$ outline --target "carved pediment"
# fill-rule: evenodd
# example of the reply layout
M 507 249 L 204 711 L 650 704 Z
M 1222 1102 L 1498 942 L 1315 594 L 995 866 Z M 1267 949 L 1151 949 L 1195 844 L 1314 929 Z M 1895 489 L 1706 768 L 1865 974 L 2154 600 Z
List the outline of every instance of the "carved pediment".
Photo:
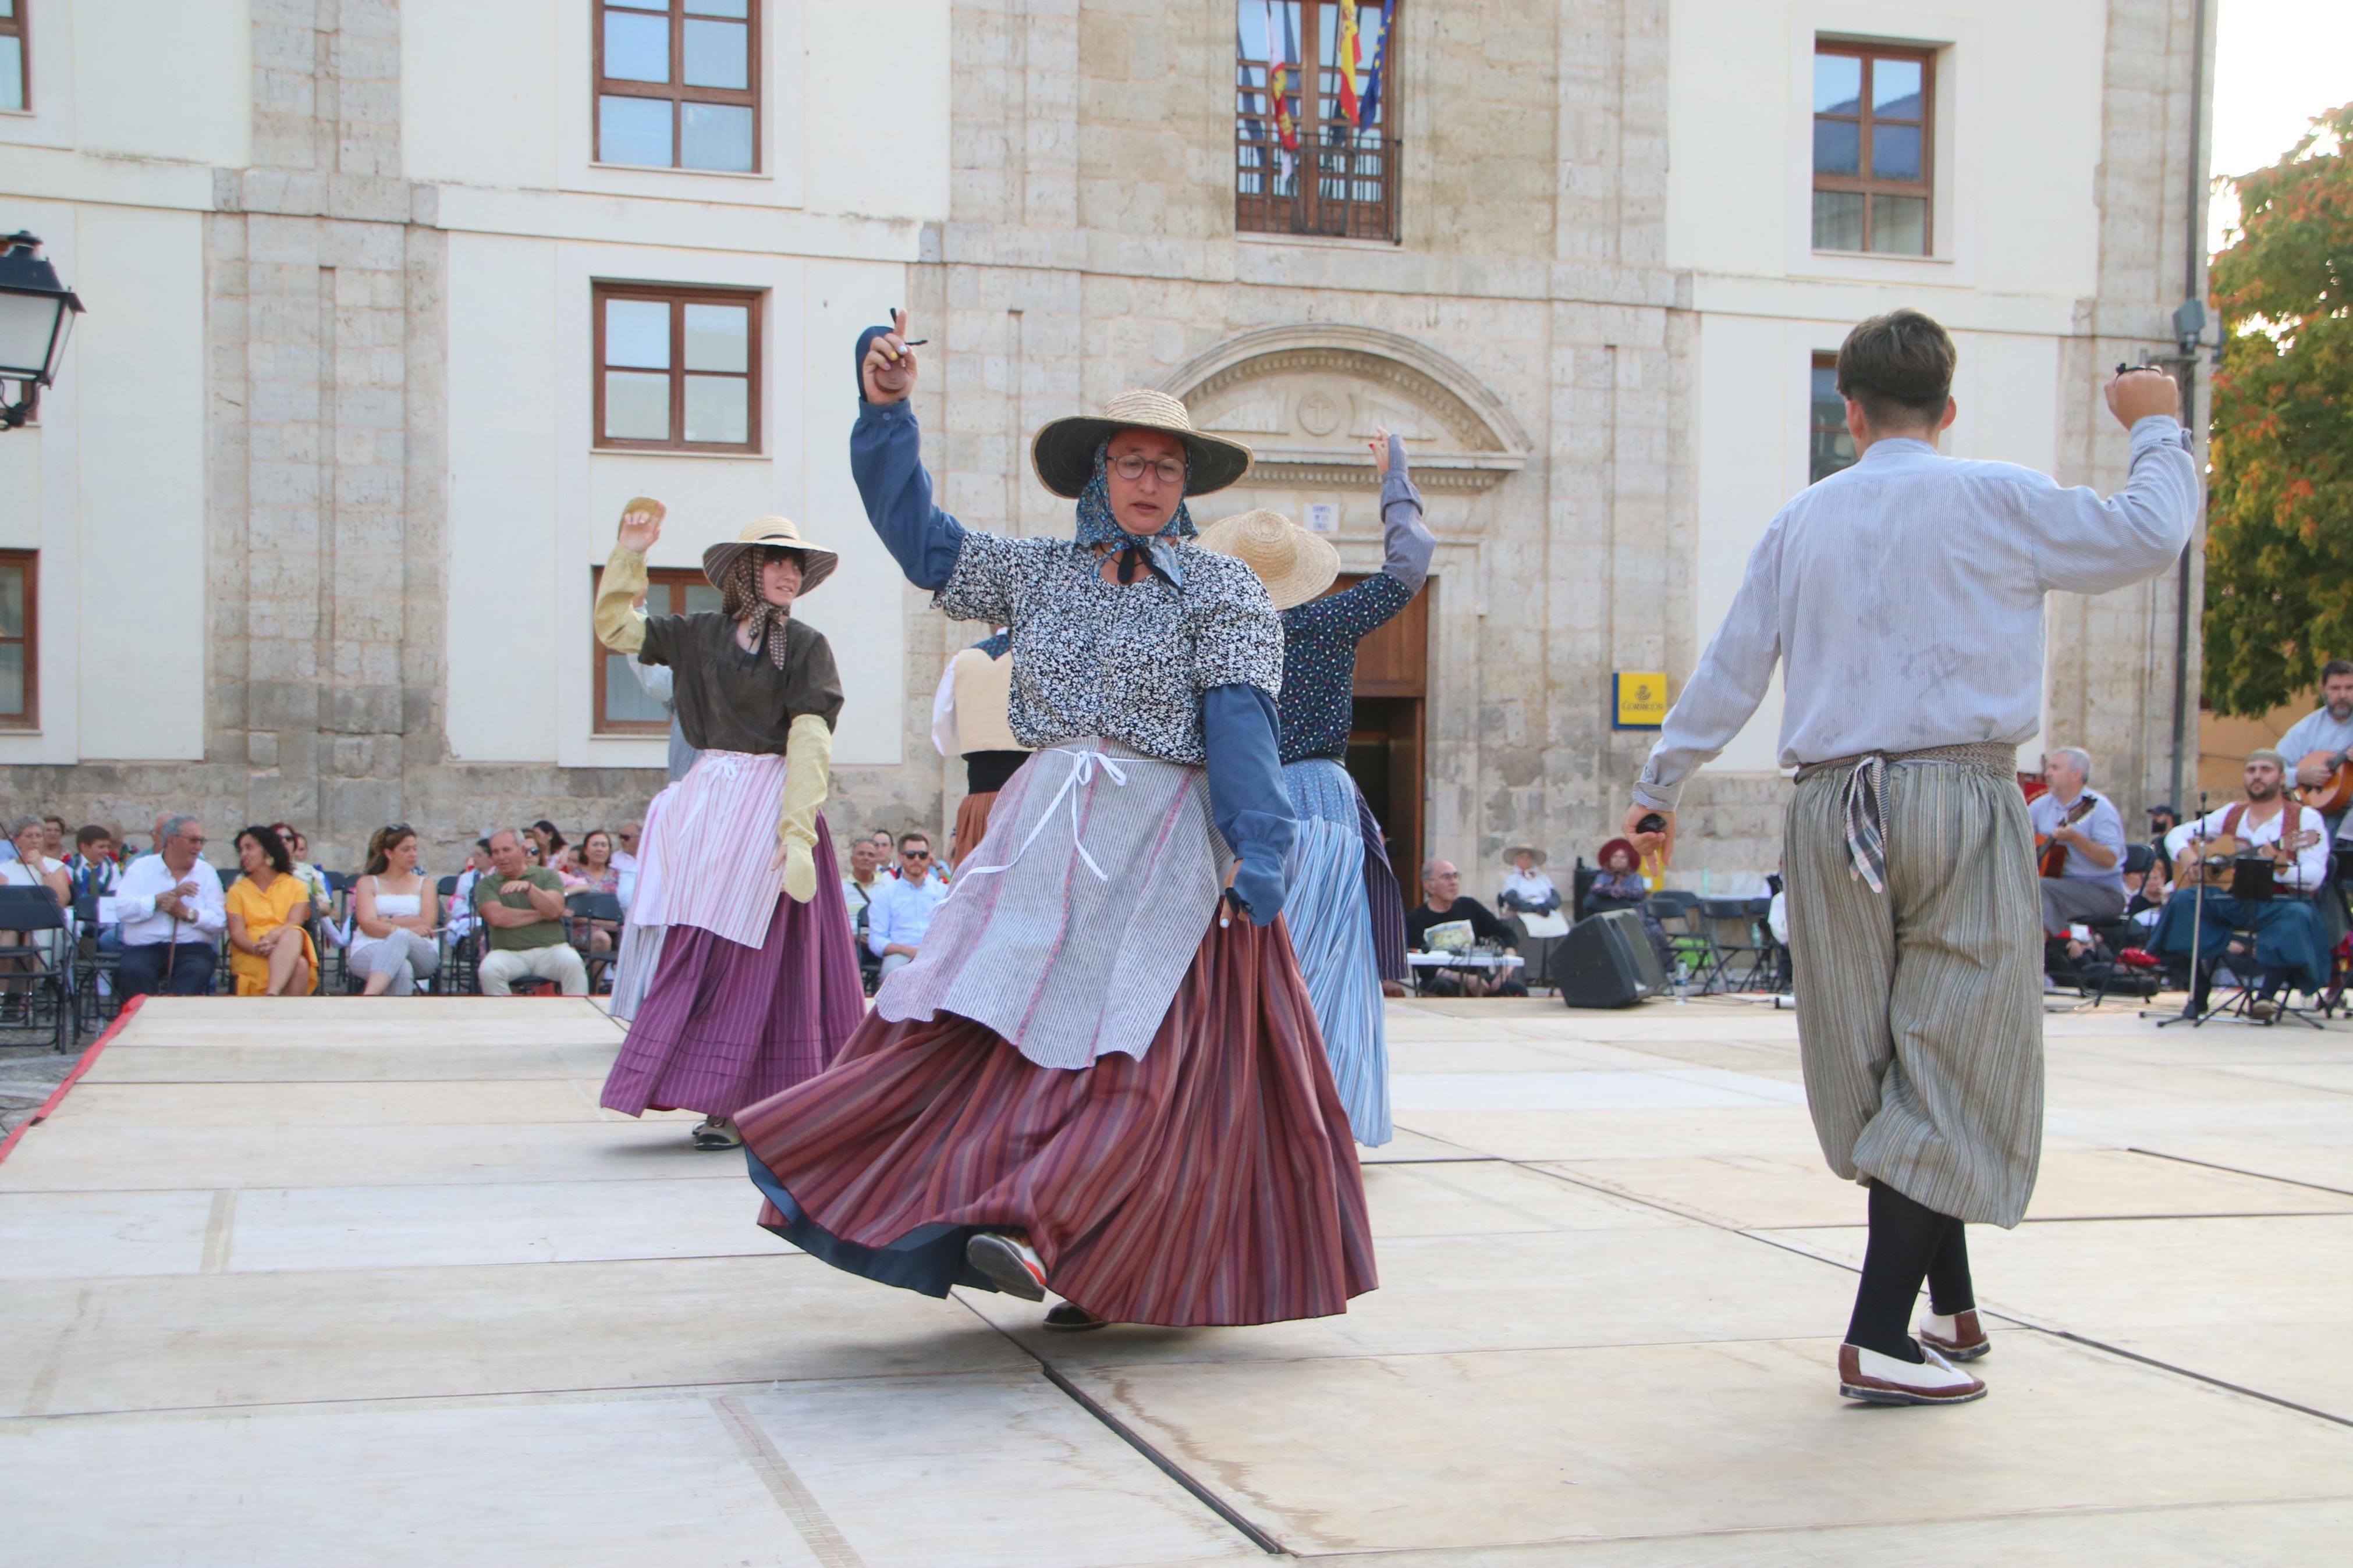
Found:
M 1375 485 L 1375 470 L 1364 444 L 1383 426 L 1412 443 L 1416 480 L 1426 489 L 1484 490 L 1526 465 L 1528 444 L 1500 403 L 1457 364 L 1412 340 L 1370 329 L 1303 326 L 1271 329 L 1241 337 L 1182 369 L 1165 385 L 1182 398 L 1202 427 L 1243 438 L 1255 451 L 1254 479 L 1323 487 Z

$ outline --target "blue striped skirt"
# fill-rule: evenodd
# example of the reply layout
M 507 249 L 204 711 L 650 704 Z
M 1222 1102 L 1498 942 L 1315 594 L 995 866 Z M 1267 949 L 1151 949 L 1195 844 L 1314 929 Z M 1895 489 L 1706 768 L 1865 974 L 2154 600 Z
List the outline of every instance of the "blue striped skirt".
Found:
M 1297 837 L 1286 867 L 1288 888 L 1283 914 L 1334 1077 L 1358 1144 L 1383 1145 L 1393 1138 L 1383 1000 L 1366 881 L 1366 853 L 1356 785 L 1337 763 L 1318 759 L 1286 764 L 1283 780 L 1298 819 Z

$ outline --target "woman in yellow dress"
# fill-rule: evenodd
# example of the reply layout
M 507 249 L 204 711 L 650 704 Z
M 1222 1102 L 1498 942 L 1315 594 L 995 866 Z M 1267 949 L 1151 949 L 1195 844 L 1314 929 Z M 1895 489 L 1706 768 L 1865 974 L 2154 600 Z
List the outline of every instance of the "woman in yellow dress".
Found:
M 312 910 L 309 888 L 293 872 L 291 856 L 283 839 L 270 826 L 248 826 L 237 836 L 236 846 L 244 875 L 229 889 L 225 900 L 231 965 L 237 996 L 309 994 L 315 989 L 317 959 L 305 926 Z

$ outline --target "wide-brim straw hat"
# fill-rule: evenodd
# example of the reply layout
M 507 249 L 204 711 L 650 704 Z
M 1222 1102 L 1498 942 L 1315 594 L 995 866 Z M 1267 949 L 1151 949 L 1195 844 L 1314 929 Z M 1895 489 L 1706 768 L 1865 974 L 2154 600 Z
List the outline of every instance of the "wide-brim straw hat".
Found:
M 1246 474 L 1254 456 L 1245 444 L 1197 429 L 1185 405 L 1173 395 L 1148 390 L 1130 390 L 1114 397 L 1101 414 L 1066 416 L 1047 423 L 1033 439 L 1033 466 L 1040 481 L 1054 494 L 1068 499 L 1078 498 L 1092 477 L 1095 449 L 1108 437 L 1126 428 L 1162 431 L 1179 437 L 1186 449 L 1191 469 L 1184 491 L 1188 496 L 1207 495 L 1232 485 Z
M 1339 572 L 1339 553 L 1329 542 L 1293 524 L 1284 514 L 1261 508 L 1222 519 L 1204 530 L 1198 542 L 1202 548 L 1243 561 L 1265 584 L 1275 609 L 1282 610 L 1313 600 L 1331 585 Z
M 735 541 L 710 546 L 703 553 L 702 568 L 710 583 L 724 591 L 726 574 L 737 558 L 750 549 L 781 548 L 797 552 L 803 556 L 803 578 L 799 593 L 805 595 L 829 577 L 839 565 L 839 556 L 803 537 L 794 521 L 778 514 L 757 519 L 743 527 Z
M 1546 852 L 1540 847 L 1523 844 L 1511 847 L 1504 851 L 1504 859 L 1508 864 L 1515 863 L 1518 857 L 1524 853 L 1532 855 L 1538 868 L 1544 866 L 1548 858 Z

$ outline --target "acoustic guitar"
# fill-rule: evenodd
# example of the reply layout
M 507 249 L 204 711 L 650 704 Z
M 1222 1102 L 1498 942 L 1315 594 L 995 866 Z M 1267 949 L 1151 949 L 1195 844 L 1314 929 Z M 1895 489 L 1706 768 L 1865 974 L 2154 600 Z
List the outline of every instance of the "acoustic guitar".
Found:
M 2297 773 L 2309 765 L 2326 769 L 2329 776 L 2320 785 L 2296 786 L 2295 793 L 2301 805 L 2327 816 L 2337 815 L 2353 805 L 2353 752 L 2316 751 L 2305 755 L 2295 766 Z
M 2048 879 L 2063 877 L 2069 847 L 2053 835 L 2037 834 L 2036 838 L 2039 875 Z M 2098 804 L 2095 797 L 2087 790 L 2067 812 L 2061 826 L 2072 826 L 2089 816 Z
M 2233 834 L 2223 834 L 2189 841 L 2175 862 L 2174 878 L 2177 886 L 2210 885 L 2227 889 L 2236 859 L 2251 856 L 2269 859 L 2276 866 L 2291 861 L 2305 850 L 2322 841 L 2319 830 L 2307 828 L 2284 836 L 2282 839 L 2260 846 L 2248 846 Z

